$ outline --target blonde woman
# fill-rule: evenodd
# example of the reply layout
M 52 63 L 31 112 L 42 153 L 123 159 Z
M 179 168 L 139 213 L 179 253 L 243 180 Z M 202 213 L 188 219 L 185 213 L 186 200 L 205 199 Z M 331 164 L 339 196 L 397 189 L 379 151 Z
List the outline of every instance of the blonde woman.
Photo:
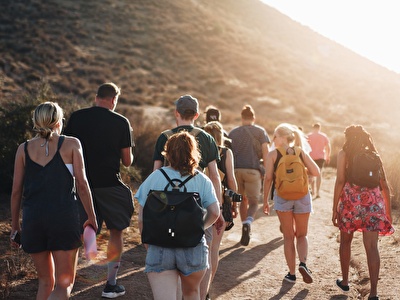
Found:
M 300 263 L 298 269 L 302 276 L 305 283 L 313 283 L 311 272 L 306 265 L 308 253 L 308 241 L 307 237 L 308 229 L 309 217 L 312 210 L 312 202 L 311 193 L 308 191 L 304 197 L 294 200 L 282 199 L 275 191 L 273 197 L 275 209 L 279 219 L 284 240 L 284 252 L 289 271 L 284 280 L 293 283 L 297 282 L 295 273 L 296 265 L 296 250 Z M 269 215 L 270 209 L 268 200 L 277 165 L 281 156 L 277 148 L 283 148 L 288 153 L 300 150 L 300 156 L 307 170 L 309 175 L 318 176 L 320 172 L 319 168 L 309 155 L 309 154 L 302 149 L 301 131 L 295 126 L 283 123 L 276 127 L 273 137 L 273 141 L 277 149 L 270 151 L 267 156 L 266 163 L 267 166 L 264 183 L 264 213 Z
M 77 190 L 88 217 L 83 226 L 91 225 L 97 231 L 97 222 L 92 202 L 92 198 L 85 172 L 84 161 L 80 142 L 75 138 L 60 135 L 63 124 L 63 111 L 57 103 L 47 102 L 38 105 L 33 114 L 34 130 L 37 134 L 34 138 L 23 143 L 19 146 L 16 153 L 11 202 L 12 230 L 11 234 L 12 244 L 16 247 L 15 236 L 20 233 L 23 250 L 31 255 L 37 271 L 39 285 L 36 299 L 69 299 L 74 283 L 76 272 L 78 248 L 82 245 L 81 240 L 81 231 L 75 190 Z M 20 216 L 21 206 L 23 213 L 21 231 Z

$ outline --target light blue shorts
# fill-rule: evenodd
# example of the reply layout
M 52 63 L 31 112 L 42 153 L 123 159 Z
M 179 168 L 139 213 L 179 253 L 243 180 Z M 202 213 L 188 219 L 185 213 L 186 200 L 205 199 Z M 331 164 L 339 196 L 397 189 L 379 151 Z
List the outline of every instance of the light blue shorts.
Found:
M 292 211 L 290 212 L 297 213 L 311 213 L 312 211 L 312 201 L 311 194 L 309 193 L 305 196 L 302 198 L 298 200 L 286 200 L 280 197 L 275 193 L 274 196 L 274 210 L 278 211 L 287 212 Z
M 202 239 L 196 247 L 184 248 L 168 248 L 152 245 L 148 245 L 147 255 L 145 262 L 145 273 L 153 272 L 157 272 L 157 273 L 169 270 L 177 270 L 185 276 L 189 275 L 192 273 L 200 271 L 209 268 L 208 259 L 208 248 L 204 235 Z

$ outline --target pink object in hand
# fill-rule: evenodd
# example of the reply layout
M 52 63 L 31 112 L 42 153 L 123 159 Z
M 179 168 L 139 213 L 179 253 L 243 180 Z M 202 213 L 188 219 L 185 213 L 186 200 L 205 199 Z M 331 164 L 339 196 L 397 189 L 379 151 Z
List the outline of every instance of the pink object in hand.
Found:
M 84 228 L 83 236 L 85 253 L 86 257 L 86 258 L 90 260 L 95 258 L 97 255 L 96 233 L 92 226 L 89 225 Z

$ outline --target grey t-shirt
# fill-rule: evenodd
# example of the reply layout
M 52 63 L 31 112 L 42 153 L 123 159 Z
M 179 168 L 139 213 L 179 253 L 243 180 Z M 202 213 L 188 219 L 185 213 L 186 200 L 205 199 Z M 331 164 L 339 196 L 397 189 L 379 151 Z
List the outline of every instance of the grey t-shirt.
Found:
M 235 128 L 229 133 L 229 137 L 232 141 L 232 150 L 234 155 L 234 159 L 235 169 L 239 168 L 256 169 L 258 170 L 260 167 L 260 159 L 257 155 L 256 150 L 253 145 L 253 137 L 258 141 L 261 145 L 265 143 L 270 143 L 270 140 L 264 128 L 260 126 L 256 125 L 244 125 Z M 250 136 L 249 131 L 253 136 Z

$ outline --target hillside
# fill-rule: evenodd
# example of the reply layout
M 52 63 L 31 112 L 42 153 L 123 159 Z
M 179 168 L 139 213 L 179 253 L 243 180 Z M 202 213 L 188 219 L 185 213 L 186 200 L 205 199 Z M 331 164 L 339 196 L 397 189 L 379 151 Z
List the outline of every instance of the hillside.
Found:
M 241 107 L 246 103 L 252 104 L 258 112 L 258 122 L 270 130 L 279 122 L 288 121 L 308 126 L 315 121 L 320 121 L 328 127 L 328 131 L 343 130 L 344 126 L 354 122 L 361 123 L 372 129 L 398 127 L 395 121 L 400 109 L 396 100 L 400 98 L 400 75 L 379 66 L 310 30 L 257 0 L 182 0 L 160 1 L 152 0 L 132 1 L 126 0 L 86 1 L 50 0 L 45 3 L 39 0 L 17 0 L 4 2 L 0 15 L 1 38 L 0 43 L 1 101 L 14 101 L 19 99 L 20 93 L 34 88 L 35 83 L 43 79 L 49 82 L 59 97 L 79 100 L 92 98 L 97 85 L 105 81 L 114 81 L 122 87 L 121 103 L 138 107 L 159 106 L 168 108 L 179 95 L 190 92 L 200 99 L 202 108 L 211 103 L 221 107 L 226 124 L 237 123 Z

